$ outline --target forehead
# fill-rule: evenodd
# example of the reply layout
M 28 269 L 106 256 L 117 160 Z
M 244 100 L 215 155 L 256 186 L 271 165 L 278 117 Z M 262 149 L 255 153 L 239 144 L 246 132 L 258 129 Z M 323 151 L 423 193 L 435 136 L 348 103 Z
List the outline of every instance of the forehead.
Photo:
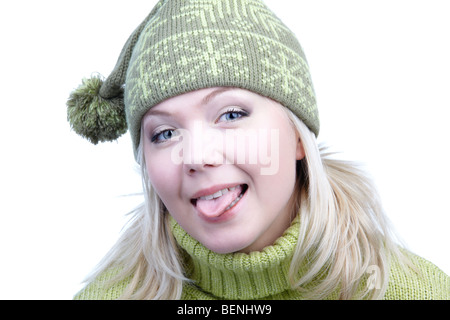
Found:
M 274 100 L 248 90 L 234 87 L 214 87 L 196 90 L 189 92 L 164 100 L 147 111 L 142 120 L 143 124 L 154 119 L 172 118 L 174 116 L 186 117 L 190 108 L 199 108 L 207 111 L 209 107 L 213 107 L 217 100 L 224 104 L 259 107 L 258 108 L 262 107 L 268 111 L 271 110 L 287 118 L 286 108 L 278 102 Z M 272 112 L 269 112 L 272 116 L 276 115 Z
M 156 105 L 149 110 L 144 116 L 144 118 L 149 116 L 156 115 L 166 115 L 168 110 L 174 107 L 181 105 L 181 106 L 196 105 L 200 106 L 207 105 L 213 101 L 219 96 L 223 95 L 243 98 L 246 97 L 247 99 L 253 96 L 259 96 L 254 93 L 247 90 L 242 89 L 233 87 L 215 87 L 213 88 L 207 88 L 193 91 L 176 96 L 165 100 Z

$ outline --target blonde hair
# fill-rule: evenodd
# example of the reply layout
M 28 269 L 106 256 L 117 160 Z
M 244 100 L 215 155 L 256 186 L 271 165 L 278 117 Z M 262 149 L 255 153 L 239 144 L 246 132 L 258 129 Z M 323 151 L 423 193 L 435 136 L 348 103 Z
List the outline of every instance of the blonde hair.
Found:
M 319 299 L 338 292 L 337 299 L 379 299 L 383 297 L 388 281 L 391 260 L 404 261 L 384 213 L 376 189 L 363 170 L 353 162 L 334 159 L 327 149 L 318 146 L 315 135 L 287 108 L 283 108 L 300 136 L 305 152 L 305 158 L 297 162 L 297 190 L 294 194 L 297 212 L 301 215 L 299 238 L 289 271 L 292 287 L 304 291 L 305 298 Z M 132 217 L 119 239 L 87 281 L 92 281 L 100 275 L 111 270 L 117 270 L 115 277 L 108 282 L 106 289 L 124 280 L 130 281 L 120 298 L 127 299 L 180 299 L 185 278 L 178 246 L 172 236 L 167 220 L 168 216 L 162 203 L 148 179 L 142 145 L 143 137 L 141 132 L 141 141 L 138 151 L 138 160 L 141 170 L 145 202 L 131 213 Z M 368 284 L 368 276 L 376 269 L 376 285 Z M 309 268 L 300 272 L 300 268 L 306 260 Z
M 338 299 L 382 299 L 387 286 L 391 261 L 406 262 L 396 243 L 396 239 L 382 208 L 379 195 L 372 181 L 356 163 L 333 158 L 333 154 L 327 152 L 327 148 L 318 146 L 314 135 L 291 111 L 286 110 L 290 119 L 299 133 L 305 152 L 305 158 L 302 162 L 302 167 L 305 177 L 301 185 L 298 201 L 301 223 L 299 240 L 295 251 L 290 270 L 290 276 L 295 288 L 301 288 L 320 275 L 321 280 L 310 290 L 305 295 L 315 299 L 324 298 L 339 288 Z M 303 273 L 301 279 L 296 279 L 300 267 L 305 258 L 309 262 L 307 271 Z M 376 285 L 367 283 L 367 276 L 376 269 Z

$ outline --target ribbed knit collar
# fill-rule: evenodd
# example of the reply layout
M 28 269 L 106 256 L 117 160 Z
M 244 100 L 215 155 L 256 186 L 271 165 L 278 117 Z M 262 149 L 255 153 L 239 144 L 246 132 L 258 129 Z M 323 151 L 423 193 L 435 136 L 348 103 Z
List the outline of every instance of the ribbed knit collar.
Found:
M 174 237 L 185 253 L 186 274 L 202 291 L 219 299 L 261 299 L 271 297 L 291 289 L 288 279 L 288 272 L 290 264 L 298 238 L 300 218 L 296 217 L 290 226 L 281 237 L 276 240 L 274 244 L 265 248 L 261 252 L 219 254 L 208 249 L 188 234 L 171 218 L 171 226 Z

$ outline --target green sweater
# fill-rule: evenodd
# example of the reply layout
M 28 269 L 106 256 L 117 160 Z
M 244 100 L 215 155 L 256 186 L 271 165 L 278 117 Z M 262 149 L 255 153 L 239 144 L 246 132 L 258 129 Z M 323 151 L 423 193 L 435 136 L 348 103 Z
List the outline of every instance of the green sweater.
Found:
M 209 250 L 190 236 L 176 223 L 172 221 L 172 230 L 176 240 L 183 250 L 186 266 L 185 270 L 188 277 L 193 280 L 193 283 L 185 283 L 183 288 L 182 299 L 302 299 L 302 293 L 296 290 L 291 289 L 287 277 L 289 267 L 298 237 L 299 219 L 297 218 L 281 237 L 271 246 L 264 248 L 261 252 L 222 254 L 218 254 Z M 384 299 L 450 299 L 450 277 L 430 262 L 415 255 L 409 253 L 413 262 L 421 272 L 421 275 L 407 274 L 398 266 L 394 264 L 391 268 L 388 286 Z M 101 276 L 76 295 L 74 299 L 118 299 L 128 283 L 124 281 L 104 292 L 101 285 L 114 274 L 107 272 Z M 328 299 L 335 299 L 338 295 L 332 295 Z

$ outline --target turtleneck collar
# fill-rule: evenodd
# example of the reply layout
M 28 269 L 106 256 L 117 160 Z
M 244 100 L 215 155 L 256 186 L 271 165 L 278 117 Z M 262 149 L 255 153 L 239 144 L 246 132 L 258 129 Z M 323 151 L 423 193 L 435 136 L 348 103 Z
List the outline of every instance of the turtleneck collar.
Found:
M 218 254 L 208 249 L 184 231 L 174 219 L 170 217 L 170 224 L 175 239 L 184 252 L 185 256 L 185 269 L 187 277 L 193 280 L 195 285 L 204 292 L 220 299 L 261 299 L 276 295 L 291 289 L 288 278 L 288 272 L 298 238 L 300 219 L 298 215 L 281 237 L 277 239 L 273 245 L 266 247 L 261 251 L 246 254 L 242 253 Z

